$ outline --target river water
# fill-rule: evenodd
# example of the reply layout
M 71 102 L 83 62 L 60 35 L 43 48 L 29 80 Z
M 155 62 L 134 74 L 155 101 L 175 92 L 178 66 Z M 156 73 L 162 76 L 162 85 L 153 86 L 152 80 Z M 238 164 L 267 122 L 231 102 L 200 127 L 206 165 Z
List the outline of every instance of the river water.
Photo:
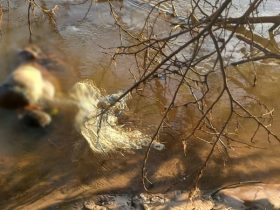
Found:
M 77 111 L 63 106 L 59 113 L 54 119 L 52 125 L 45 129 L 41 129 L 29 127 L 19 122 L 14 112 L 0 110 L 0 209 L 21 209 L 25 207 L 31 209 L 50 207 L 82 197 L 109 192 L 143 192 L 141 181 L 141 167 L 145 150 L 131 151 L 122 151 L 112 154 L 101 155 L 93 154 L 88 147 L 84 139 L 76 130 L 74 126 L 74 118 Z M 124 90 L 134 82 L 134 77 L 127 71 L 134 68 L 135 63 L 122 56 L 116 64 L 112 63 L 108 48 L 116 47 L 120 45 L 119 31 L 110 14 L 110 9 L 107 2 L 94 2 L 88 14 L 89 2 L 79 5 L 77 1 L 61 1 L 56 18 L 56 26 L 51 27 L 46 17 L 42 17 L 37 10 L 35 17 L 36 22 L 32 24 L 33 41 L 49 53 L 52 57 L 60 62 L 63 67 L 55 72 L 61 81 L 64 93 L 68 93 L 75 82 L 85 79 L 91 79 L 102 90 L 108 94 L 113 93 L 119 90 Z M 152 190 L 156 191 L 182 189 L 189 188 L 195 173 L 205 158 L 209 148 L 202 142 L 194 142 L 188 158 L 184 157 L 181 141 L 179 141 L 180 133 L 193 124 L 191 111 L 182 107 L 173 113 L 175 131 L 167 130 L 162 133 L 160 138 L 167 148 L 163 151 L 152 151 L 149 162 L 149 175 L 154 184 Z M 280 177 L 279 158 L 279 142 L 272 141 L 268 143 L 264 134 L 260 133 L 256 145 L 262 149 L 235 148 L 230 153 L 230 159 L 226 160 L 218 155 L 214 157 L 201 181 L 201 188 L 209 190 L 227 183 L 256 180 L 273 183 L 279 183 Z M 27 5 L 25 1 L 10 1 L 10 11 L 5 11 L 1 25 L 0 52 L 0 76 L 1 82 L 15 66 L 16 60 L 15 53 L 27 44 L 29 39 L 29 33 L 27 21 Z M 255 71 L 258 77 L 258 82 L 256 87 L 247 86 L 238 80 L 232 80 L 232 85 L 236 87 L 236 94 L 250 93 L 267 102 L 269 106 L 274 108 L 274 117 L 273 130 L 280 135 L 280 102 L 279 95 L 280 65 L 274 62 L 261 63 L 255 64 Z M 150 95 L 157 100 L 136 96 L 129 105 L 131 114 L 130 123 L 150 135 L 159 121 L 164 104 L 170 97 L 168 88 L 160 81 L 156 81 L 150 85 Z M 118 1 L 113 4 L 122 7 L 123 20 L 131 30 L 137 30 L 142 26 L 146 12 L 137 5 L 124 1 Z M 246 141 L 250 136 L 249 131 L 254 130 L 254 123 L 245 123 L 241 131 L 240 137 Z M 279 11 L 279 1 L 274 0 L 272 7 L 273 11 Z M 245 65 L 243 71 L 245 75 L 252 73 L 250 65 Z M 58 1 L 48 1 L 48 8 L 53 7 Z

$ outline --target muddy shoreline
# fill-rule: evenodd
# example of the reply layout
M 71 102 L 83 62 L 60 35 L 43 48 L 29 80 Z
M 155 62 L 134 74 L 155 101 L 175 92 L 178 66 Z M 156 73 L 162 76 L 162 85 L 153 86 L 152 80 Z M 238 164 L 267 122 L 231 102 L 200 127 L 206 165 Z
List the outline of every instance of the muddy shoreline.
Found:
M 43 210 L 60 209 L 87 210 L 107 210 L 111 209 L 118 210 L 146 210 L 150 209 L 157 210 L 169 209 L 180 210 L 189 210 L 194 209 L 203 210 L 212 209 L 216 210 L 229 209 L 253 209 L 257 210 L 268 209 L 275 210 L 280 208 L 280 185 L 273 184 L 251 183 L 238 184 L 226 187 L 215 192 L 196 192 L 196 194 L 191 196 L 189 192 L 177 190 L 163 194 L 159 193 L 154 194 L 144 193 L 138 194 L 134 193 L 128 194 L 109 194 L 89 195 L 80 195 L 76 197 L 70 197 L 63 199 L 49 200 L 48 198 L 41 201 L 37 201 L 23 206 L 19 206 L 15 208 L 11 206 L 10 208 L 17 209 L 45 209 Z

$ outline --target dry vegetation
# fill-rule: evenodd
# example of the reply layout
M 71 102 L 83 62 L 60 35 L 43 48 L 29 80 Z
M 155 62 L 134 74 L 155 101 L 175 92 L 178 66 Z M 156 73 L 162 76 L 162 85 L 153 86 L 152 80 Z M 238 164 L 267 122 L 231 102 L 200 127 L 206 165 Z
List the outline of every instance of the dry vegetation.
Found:
M 195 109 L 197 116 L 195 123 L 191 129 L 187 130 L 180 140 L 183 144 L 185 156 L 188 155 L 190 141 L 199 140 L 211 145 L 208 155 L 198 171 L 194 185 L 196 187 L 213 154 L 218 151 L 226 157 L 235 143 L 248 147 L 254 147 L 254 139 L 258 132 L 265 132 L 269 143 L 271 138 L 279 142 L 279 138 L 271 128 L 271 124 L 273 116 L 273 109 L 267 107 L 264 103 L 252 95 L 242 96 L 251 102 L 243 103 L 247 100 L 236 97 L 229 78 L 229 70 L 238 71 L 241 64 L 252 63 L 271 58 L 280 59 L 279 46 L 275 40 L 279 33 L 280 16 L 259 16 L 258 12 L 263 5 L 270 3 L 260 0 L 250 1 L 243 13 L 237 17 L 232 17 L 232 10 L 235 6 L 232 0 L 218 1 L 190 1 L 188 14 L 184 17 L 176 15 L 175 1 L 165 0 L 154 4 L 147 16 L 141 32 L 130 32 L 116 9 L 110 1 L 111 13 L 120 29 L 121 35 L 125 35 L 131 38 L 135 44 L 131 45 L 124 44 L 117 48 L 112 60 L 117 60 L 118 56 L 127 56 L 135 59 L 139 74 L 134 76 L 135 82 L 119 99 L 132 92 L 140 93 L 139 89 L 152 81 L 163 77 L 165 81 L 172 81 L 177 85 L 172 91 L 172 96 L 166 105 L 162 118 L 155 131 L 143 161 L 142 176 L 143 184 L 146 190 L 149 180 L 147 176 L 147 164 L 152 143 L 168 124 L 168 116 L 171 111 L 181 106 L 191 110 Z M 172 12 L 167 13 L 171 20 L 177 19 L 176 23 L 171 23 L 170 30 L 159 36 L 156 31 L 156 26 L 162 14 L 161 5 L 167 2 L 172 6 Z M 251 133 L 250 143 L 238 138 L 239 127 L 245 121 L 252 121 L 256 124 L 255 131 Z M 232 54 L 238 52 L 242 43 L 249 52 L 242 58 L 237 60 L 228 55 L 228 46 L 234 46 Z M 219 92 L 213 93 L 211 79 L 213 75 L 218 78 L 217 84 Z M 182 103 L 182 99 L 177 100 L 185 94 L 193 98 Z M 253 87 L 257 83 L 257 78 L 254 74 L 251 79 Z M 262 30 L 262 34 L 258 33 L 257 29 L 260 25 L 266 28 Z M 216 110 L 222 107 L 223 113 Z M 207 70 L 204 69 L 207 62 Z M 264 37 L 267 32 L 268 38 Z M 251 104 L 255 104 L 253 109 Z
M 254 148 L 254 139 L 258 132 L 265 132 L 268 140 L 280 142 L 280 139 L 270 126 L 273 118 L 273 109 L 266 106 L 264 102 L 251 95 L 236 98 L 229 77 L 229 70 L 238 71 L 241 64 L 250 63 L 267 59 L 280 59 L 280 51 L 277 39 L 279 32 L 280 16 L 259 16 L 259 10 L 265 4 L 269 4 L 269 1 L 257 0 L 251 0 L 241 15 L 232 17 L 232 11 L 236 7 L 232 0 L 209 1 L 191 0 L 185 16 L 178 16 L 174 0 L 163 0 L 151 6 L 141 30 L 137 31 L 132 31 L 127 27 L 120 14 L 120 8 L 115 7 L 113 2 L 108 1 L 112 16 L 120 31 L 120 38 L 122 45 L 118 47 L 112 57 L 112 61 L 118 62 L 118 57 L 126 56 L 134 59 L 137 67 L 133 75 L 135 82 L 119 97 L 117 102 L 129 94 L 141 94 L 141 88 L 155 80 L 163 79 L 177 85 L 172 90 L 172 96 L 166 104 L 161 120 L 152 136 L 143 161 L 142 174 L 143 186 L 148 190 L 147 164 L 152 144 L 165 127 L 169 127 L 168 116 L 171 111 L 182 106 L 195 112 L 195 123 L 192 128 L 186 131 L 178 141 L 182 141 L 185 155 L 188 155 L 189 146 L 191 141 L 200 140 L 212 146 L 198 172 L 193 186 L 197 186 L 210 160 L 215 152 L 220 151 L 225 157 L 233 145 L 239 144 L 249 148 Z M 55 28 L 55 15 L 57 8 L 47 9 L 43 1 L 28 0 L 28 16 L 30 37 L 32 37 L 31 23 L 32 19 L 31 13 L 38 7 L 49 19 L 51 25 Z M 244 121 L 253 121 L 255 125 L 255 131 L 251 133 L 250 142 L 237 138 L 240 127 Z M 156 28 L 159 21 L 161 21 L 163 16 L 170 21 L 169 28 L 159 35 Z M 232 54 L 240 50 L 241 46 L 245 46 L 246 56 L 236 59 L 230 56 L 229 47 L 233 49 Z M 171 12 L 161 11 L 160 5 L 168 2 L 172 7 Z M 254 74 L 250 79 L 252 86 L 256 85 L 257 78 Z M 213 91 L 212 77 L 218 78 L 215 86 L 218 91 Z M 130 45 L 123 41 L 124 37 L 131 40 Z M 111 104 L 103 112 L 107 111 L 115 105 Z M 189 96 L 186 101 L 182 101 L 182 96 Z M 0 7 L 0 25 L 3 11 Z M 264 25 L 262 33 L 257 32 Z M 88 1 L 83 1 L 76 4 L 82 4 Z M 222 106 L 223 115 L 219 110 Z

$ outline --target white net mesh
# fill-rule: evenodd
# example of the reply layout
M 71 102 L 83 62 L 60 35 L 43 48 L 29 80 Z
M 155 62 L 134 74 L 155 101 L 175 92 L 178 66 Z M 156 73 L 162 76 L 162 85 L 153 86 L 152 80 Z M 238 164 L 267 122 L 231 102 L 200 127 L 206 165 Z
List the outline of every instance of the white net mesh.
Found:
M 84 137 L 93 151 L 98 153 L 114 151 L 118 150 L 139 149 L 148 144 L 151 140 L 148 136 L 137 130 L 124 129 L 121 125 L 118 124 L 118 118 L 128 109 L 126 102 L 129 97 L 124 97 L 121 101 L 116 103 L 109 111 L 104 114 L 99 115 L 107 106 L 115 102 L 118 97 L 123 93 L 121 92 L 103 97 L 100 91 L 90 79 L 84 81 L 75 84 L 71 93 L 71 97 L 78 102 L 79 111 L 76 117 L 76 126 Z M 164 145 L 157 143 L 153 147 L 160 150 L 163 149 Z

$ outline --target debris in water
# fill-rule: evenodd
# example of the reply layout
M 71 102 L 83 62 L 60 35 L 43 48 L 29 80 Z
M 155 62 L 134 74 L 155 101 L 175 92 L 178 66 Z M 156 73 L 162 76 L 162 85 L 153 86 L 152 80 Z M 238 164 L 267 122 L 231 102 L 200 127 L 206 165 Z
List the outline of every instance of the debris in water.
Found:
M 129 109 L 128 108 L 126 103 L 130 96 L 126 96 L 116 103 L 116 101 L 123 92 L 119 92 L 111 95 L 103 96 L 98 88 L 95 86 L 93 82 L 89 80 L 85 80 L 75 84 L 71 92 L 72 98 L 77 101 L 79 108 L 76 118 L 76 126 L 88 143 L 92 151 L 99 153 L 121 150 L 136 149 L 140 149 L 144 146 L 147 146 L 151 140 L 151 138 L 140 131 L 136 129 L 132 130 L 127 130 L 118 124 L 118 118 Z M 158 142 L 156 142 L 152 145 L 154 149 L 160 150 L 164 150 L 164 145 Z M 103 113 L 104 109 L 115 102 L 115 105 L 110 109 Z

